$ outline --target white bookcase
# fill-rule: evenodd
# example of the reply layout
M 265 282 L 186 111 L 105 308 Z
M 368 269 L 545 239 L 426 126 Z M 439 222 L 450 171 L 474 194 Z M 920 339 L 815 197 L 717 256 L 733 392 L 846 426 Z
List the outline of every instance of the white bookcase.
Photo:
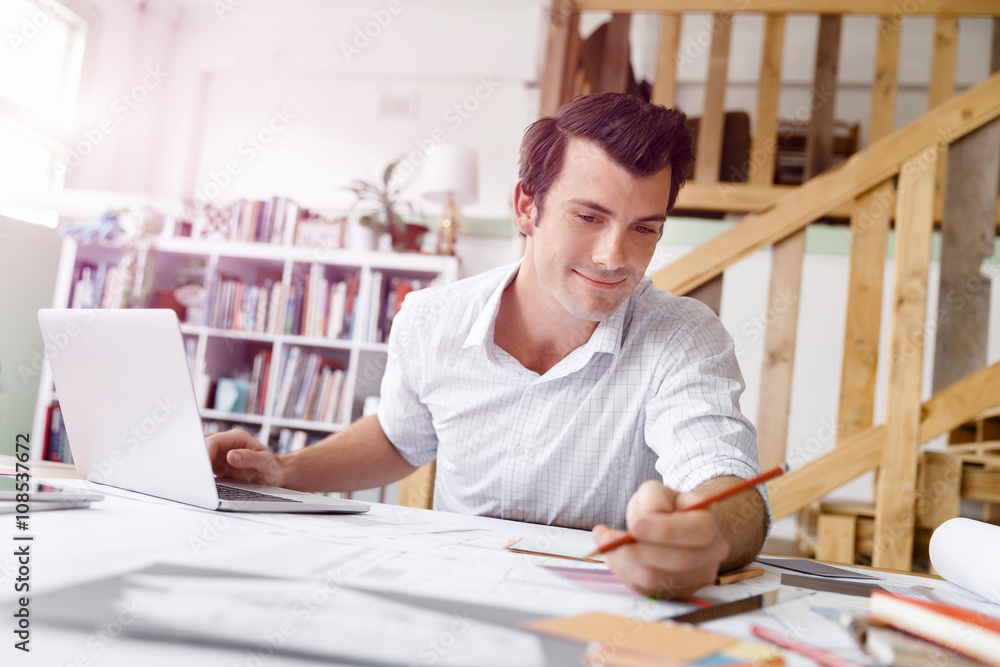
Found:
M 358 276 L 358 290 L 355 305 L 356 326 L 352 338 L 342 339 L 274 333 L 254 333 L 207 326 L 204 322 L 183 322 L 181 328 L 186 345 L 193 350 L 192 368 L 195 381 L 204 372 L 212 383 L 249 368 L 256 353 L 270 350 L 271 356 L 263 414 L 231 413 L 204 408 L 201 417 L 258 432 L 261 442 L 273 444 L 282 427 L 321 435 L 339 431 L 361 415 L 365 397 L 378 395 L 387 357 L 387 345 L 383 342 L 368 342 L 365 333 L 373 302 L 372 288 L 376 271 L 386 278 L 429 281 L 434 285 L 454 281 L 458 276 L 458 262 L 455 257 L 393 252 L 360 252 L 255 242 L 210 241 L 170 237 L 153 241 L 154 290 L 171 290 L 182 267 L 193 262 L 204 266 L 205 284 L 212 300 L 213 285 L 220 275 L 237 276 L 248 285 L 255 285 L 263 274 L 281 281 L 286 298 L 296 276 L 307 275 L 314 264 L 330 279 Z M 284 418 L 274 414 L 282 357 L 291 346 L 319 354 L 344 369 L 343 400 L 333 423 Z M 64 242 L 53 307 L 70 307 L 79 266 L 103 262 L 117 263 L 128 250 L 115 244 L 81 244 L 68 239 Z M 42 459 L 48 408 L 56 398 L 47 364 L 42 372 L 33 428 L 32 458 Z M 153 297 L 142 306 L 154 307 Z M 207 321 L 212 321 L 210 300 Z

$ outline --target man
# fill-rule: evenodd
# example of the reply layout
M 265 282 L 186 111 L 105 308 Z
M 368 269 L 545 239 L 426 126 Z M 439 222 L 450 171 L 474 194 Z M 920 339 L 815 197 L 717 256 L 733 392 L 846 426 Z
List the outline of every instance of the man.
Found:
M 703 511 L 671 513 L 758 471 L 754 428 L 738 409 L 743 384 L 731 340 L 714 313 L 694 300 L 669 296 L 643 278 L 670 210 L 694 159 L 683 114 L 617 93 L 583 97 L 563 107 L 556 118 L 541 118 L 525 132 L 513 200 L 516 223 L 527 241 L 521 263 L 408 296 L 392 328 L 379 412 L 305 450 L 278 457 L 240 430 L 210 437 L 208 445 L 216 473 L 295 489 L 321 491 L 362 489 L 389 483 L 436 458 L 435 508 L 593 530 L 599 545 L 620 536 L 625 526 L 636 541 L 607 555 L 609 566 L 635 590 L 661 597 L 682 597 L 713 581 L 718 571 L 740 566 L 755 558 L 765 538 L 770 513 L 761 492 L 746 492 Z

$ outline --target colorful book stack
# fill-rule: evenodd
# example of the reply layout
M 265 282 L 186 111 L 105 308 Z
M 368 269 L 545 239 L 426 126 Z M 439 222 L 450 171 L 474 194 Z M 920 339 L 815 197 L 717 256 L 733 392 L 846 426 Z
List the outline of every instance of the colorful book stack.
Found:
M 343 279 L 330 280 L 324 274 L 324 269 L 322 265 L 315 264 L 310 267 L 308 278 L 293 281 L 291 286 L 285 322 L 284 333 L 331 339 L 352 339 L 359 284 L 358 274 L 352 274 Z
M 220 275 L 216 284 L 210 312 L 209 327 L 259 333 L 278 333 L 282 307 L 282 286 L 280 281 L 267 278 L 256 285 L 245 285 L 241 279 L 236 276 Z
M 94 264 L 81 264 L 76 267 L 73 285 L 73 291 L 70 304 L 70 308 L 117 308 L 122 306 L 125 292 L 124 268 L 119 264 L 104 261 Z
M 212 225 L 210 231 L 206 231 L 206 237 L 220 237 L 232 241 L 255 242 L 282 244 L 287 229 L 293 229 L 300 216 L 300 209 L 297 203 L 285 197 L 276 196 L 267 201 L 251 200 L 244 199 L 234 202 L 221 211 L 221 220 Z
M 914 599 L 876 590 L 871 593 L 869 605 L 869 617 L 873 620 L 946 649 L 996 667 L 1000 667 L 1000 619 L 984 613 L 946 604 Z M 940 655 L 937 664 L 945 664 L 948 656 Z M 895 657 L 890 664 L 899 664 L 900 655 Z
M 308 352 L 294 345 L 283 354 L 274 415 L 278 417 L 331 423 L 335 423 L 340 415 L 345 374 L 337 363 L 325 359 L 315 352 Z

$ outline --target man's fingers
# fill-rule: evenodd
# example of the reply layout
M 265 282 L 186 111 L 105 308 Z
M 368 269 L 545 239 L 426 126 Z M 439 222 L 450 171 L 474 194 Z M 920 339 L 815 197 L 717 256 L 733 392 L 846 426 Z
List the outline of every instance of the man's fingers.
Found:
M 663 570 L 673 572 L 682 572 L 699 569 L 713 564 L 718 565 L 728 554 L 728 549 L 723 541 L 719 540 L 707 547 L 679 547 L 674 545 L 668 546 L 645 542 L 636 542 L 622 547 L 607 555 L 610 558 L 619 551 L 623 552 L 622 560 L 626 559 L 638 566 L 647 568 Z
M 251 449 L 234 449 L 227 452 L 226 459 L 228 463 L 234 467 L 244 469 L 264 469 L 269 468 L 273 460 L 273 456 L 267 451 L 262 452 Z
M 709 510 L 696 510 L 689 512 L 677 512 L 669 514 L 655 513 L 641 515 L 629 525 L 629 531 L 636 539 L 644 542 L 681 547 L 704 548 L 714 542 L 719 534 L 720 527 L 716 515 Z
M 595 540 L 596 546 L 600 547 L 624 535 L 625 531 L 612 529 L 603 524 L 595 526 L 592 530 L 592 534 Z
M 251 449 L 261 451 L 267 451 L 267 448 L 248 433 L 240 429 L 232 429 L 232 430 L 211 435 L 207 440 L 211 452 L 214 445 L 215 452 L 225 452 L 232 449 Z
M 280 466 L 272 453 L 263 445 L 245 431 L 235 429 L 224 433 L 214 434 L 207 439 L 206 444 L 214 473 L 220 477 L 229 477 L 253 483 L 261 482 L 275 485 L 280 476 Z
M 610 557 L 615 554 L 608 554 L 608 564 L 618 577 L 634 590 L 651 597 L 667 599 L 687 598 L 699 589 L 713 583 L 717 573 L 717 567 L 706 565 L 693 569 L 678 572 L 647 567 L 637 567 L 632 563 L 620 564 L 617 557 L 614 563 Z
M 643 515 L 671 513 L 675 508 L 675 500 L 677 493 L 663 484 L 654 480 L 649 480 L 641 485 L 629 500 L 626 510 L 626 523 L 631 528 Z

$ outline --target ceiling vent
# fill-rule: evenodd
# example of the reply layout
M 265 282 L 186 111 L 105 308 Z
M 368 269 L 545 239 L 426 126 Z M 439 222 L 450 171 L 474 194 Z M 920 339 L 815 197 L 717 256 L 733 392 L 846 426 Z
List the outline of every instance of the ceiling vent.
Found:
M 419 96 L 416 94 L 382 94 L 380 102 L 380 115 L 384 117 L 391 117 L 414 118 L 418 117 L 419 101 Z

